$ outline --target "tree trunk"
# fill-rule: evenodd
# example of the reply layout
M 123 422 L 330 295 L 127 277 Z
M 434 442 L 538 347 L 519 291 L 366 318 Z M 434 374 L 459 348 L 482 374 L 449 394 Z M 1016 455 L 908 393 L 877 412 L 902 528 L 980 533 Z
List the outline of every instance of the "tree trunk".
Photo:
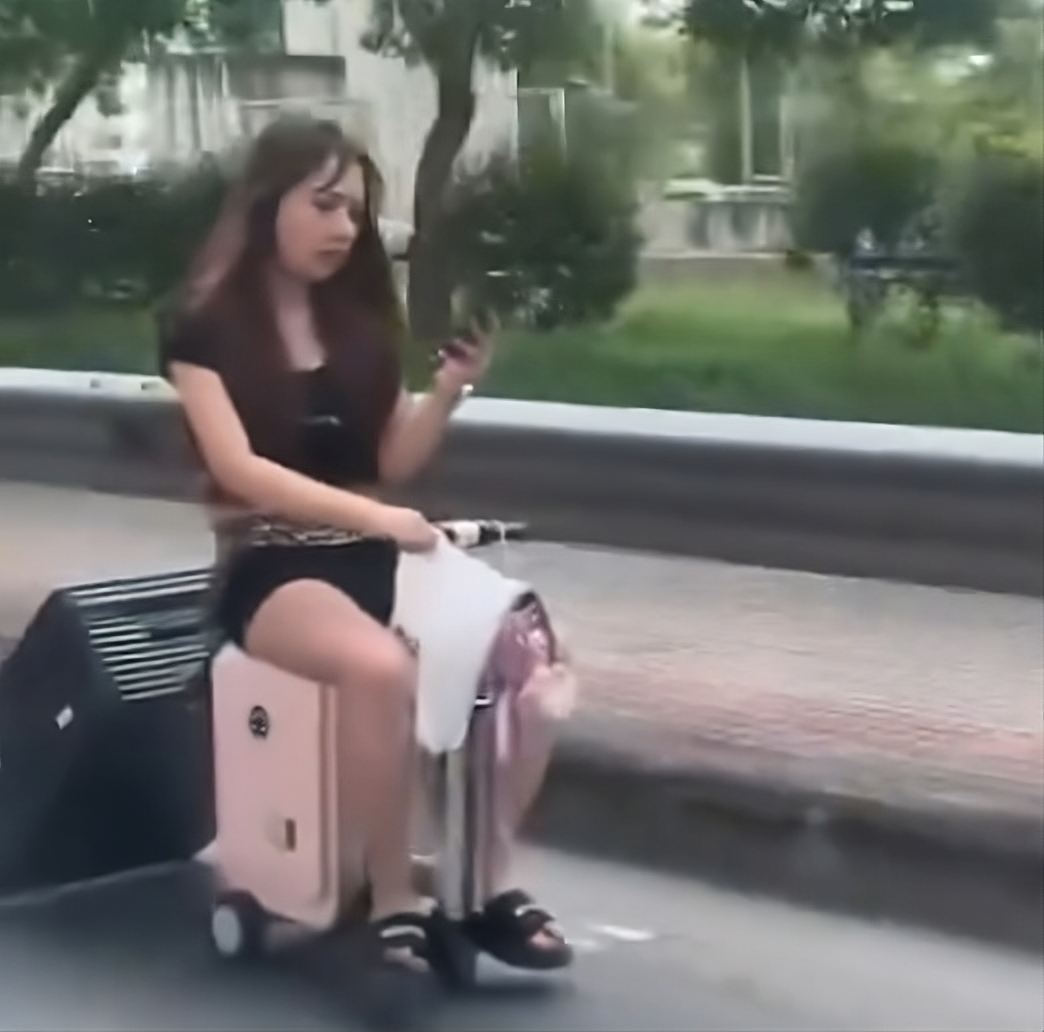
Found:
M 453 276 L 452 265 L 441 232 L 441 221 L 446 193 L 455 161 L 467 137 L 475 111 L 472 75 L 475 47 L 473 43 L 451 64 L 445 61 L 436 71 L 438 86 L 438 112 L 425 141 L 417 169 L 414 199 L 414 234 L 410 249 L 408 297 L 409 320 L 413 336 L 420 344 L 431 344 L 443 338 L 450 329 Z
M 17 166 L 17 179 L 23 183 L 32 183 L 45 154 L 59 131 L 74 113 L 85 96 L 97 85 L 102 74 L 110 64 L 121 55 L 123 47 L 122 41 L 106 40 L 78 57 L 65 77 L 58 86 L 51 106 L 35 125 L 29 140 Z

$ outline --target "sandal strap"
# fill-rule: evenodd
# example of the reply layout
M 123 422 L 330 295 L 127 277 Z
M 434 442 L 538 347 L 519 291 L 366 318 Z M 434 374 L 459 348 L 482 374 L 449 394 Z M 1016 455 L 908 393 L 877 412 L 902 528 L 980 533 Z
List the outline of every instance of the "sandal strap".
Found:
M 573 952 L 563 933 L 550 913 L 535 902 L 529 894 L 519 890 L 511 890 L 491 899 L 484 908 L 465 922 L 465 930 L 480 950 L 513 967 L 531 970 L 552 970 L 564 968 L 572 962 Z M 551 936 L 555 941 L 538 943 L 533 940 L 541 933 Z
M 518 929 L 526 939 L 545 929 L 554 930 L 555 920 L 552 914 L 538 904 L 529 894 L 522 890 L 511 890 L 489 900 L 485 908 L 487 919 L 503 927 L 508 926 Z
M 431 945 L 429 935 L 428 922 L 424 915 L 416 913 L 396 913 L 388 916 L 371 924 L 371 930 L 382 951 L 399 950 L 407 951 L 420 959 L 428 960 Z

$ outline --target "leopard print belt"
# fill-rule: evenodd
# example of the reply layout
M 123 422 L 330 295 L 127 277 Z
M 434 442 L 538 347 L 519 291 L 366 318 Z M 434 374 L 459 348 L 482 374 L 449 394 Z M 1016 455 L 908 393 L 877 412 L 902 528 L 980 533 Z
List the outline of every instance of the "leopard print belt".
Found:
M 292 546 L 335 546 L 361 541 L 367 536 L 362 533 L 342 530 L 328 526 L 298 524 L 281 519 L 260 516 L 249 518 L 236 536 L 241 547 Z
M 220 602 L 236 557 L 251 549 L 275 546 L 321 546 L 328 547 L 349 544 L 366 540 L 368 535 L 325 526 L 300 524 L 283 519 L 266 516 L 237 514 L 233 515 L 212 513 L 212 525 L 215 535 L 216 550 L 214 568 L 205 608 L 213 615 Z
M 212 522 L 216 540 L 217 566 L 221 569 L 235 556 L 246 550 L 274 546 L 336 546 L 359 542 L 367 537 L 363 534 L 320 525 L 308 525 L 269 516 L 237 514 L 233 517 L 215 518 Z

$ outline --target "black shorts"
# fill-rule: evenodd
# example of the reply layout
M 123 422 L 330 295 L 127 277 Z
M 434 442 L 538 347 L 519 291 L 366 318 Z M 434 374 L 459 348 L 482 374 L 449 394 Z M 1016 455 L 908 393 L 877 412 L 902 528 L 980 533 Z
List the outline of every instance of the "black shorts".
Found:
M 226 572 L 215 605 L 214 618 L 222 635 L 242 648 L 247 628 L 262 603 L 281 586 L 297 580 L 317 580 L 335 587 L 354 601 L 361 609 L 383 625 L 389 624 L 393 610 L 398 549 L 392 541 L 365 539 L 343 544 L 275 545 L 249 548 L 233 558 Z

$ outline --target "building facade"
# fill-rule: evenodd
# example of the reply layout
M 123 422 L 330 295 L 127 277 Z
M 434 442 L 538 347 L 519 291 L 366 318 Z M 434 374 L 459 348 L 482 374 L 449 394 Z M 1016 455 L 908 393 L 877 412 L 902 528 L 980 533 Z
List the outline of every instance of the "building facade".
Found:
M 394 219 L 411 220 L 415 171 L 427 133 L 437 111 L 435 78 L 423 64 L 409 69 L 401 59 L 376 55 L 366 50 L 359 42 L 367 26 L 370 0 L 333 0 L 320 6 L 305 0 L 284 0 L 284 38 L 287 55 L 340 57 L 344 63 L 344 94 L 356 106 L 368 142 L 388 184 L 387 214 Z M 460 160 L 465 163 L 478 162 L 500 148 L 514 149 L 517 143 L 517 102 L 515 73 L 503 73 L 480 62 L 475 68 L 476 114 Z
M 415 169 L 437 109 L 434 75 L 425 66 L 409 67 L 400 59 L 370 53 L 359 42 L 367 24 L 370 0 L 332 0 L 322 5 L 303 0 L 283 0 L 283 53 L 260 54 L 204 52 L 174 45 L 158 49 L 144 62 L 126 64 L 119 85 L 120 111 L 105 115 L 93 97 L 87 97 L 58 135 L 43 164 L 51 171 L 89 171 L 101 174 L 135 174 L 171 166 L 189 166 L 208 153 L 220 153 L 254 135 L 269 120 L 287 109 L 303 109 L 337 120 L 367 143 L 381 168 L 388 187 L 386 213 L 392 221 L 411 221 Z M 514 75 L 478 64 L 475 70 L 477 104 L 475 120 L 460 161 L 474 162 L 501 148 L 515 148 L 517 140 L 517 102 Z M 0 164 L 16 163 L 34 125 L 49 104 L 49 97 L 0 96 Z

